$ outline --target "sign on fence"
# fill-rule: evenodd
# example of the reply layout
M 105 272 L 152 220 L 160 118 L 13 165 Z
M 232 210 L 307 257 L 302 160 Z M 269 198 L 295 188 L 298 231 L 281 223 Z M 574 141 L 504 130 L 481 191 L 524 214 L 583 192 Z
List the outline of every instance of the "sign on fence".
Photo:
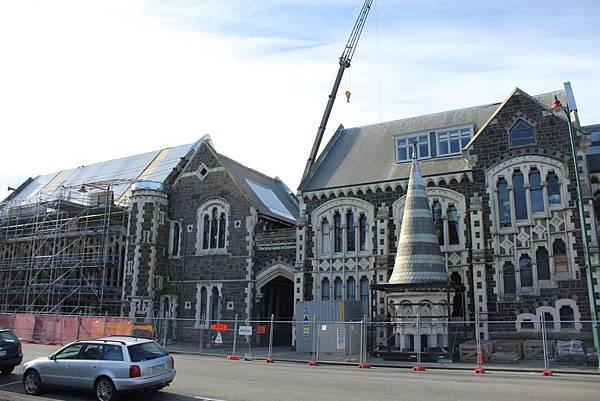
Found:
M 239 335 L 242 336 L 248 336 L 252 335 L 252 326 L 240 326 L 238 332 Z
M 339 349 L 345 349 L 346 347 L 346 332 L 345 328 L 342 328 L 337 330 L 336 344 L 336 348 Z
M 304 306 L 303 311 L 303 332 L 304 338 L 308 338 L 310 333 L 309 313 L 309 308 Z
M 266 326 L 264 325 L 260 325 L 259 327 L 258 325 L 257 332 L 259 334 L 265 334 L 266 332 Z
M 226 324 L 220 324 L 216 323 L 211 325 L 211 330 L 216 331 L 228 331 L 228 325 Z

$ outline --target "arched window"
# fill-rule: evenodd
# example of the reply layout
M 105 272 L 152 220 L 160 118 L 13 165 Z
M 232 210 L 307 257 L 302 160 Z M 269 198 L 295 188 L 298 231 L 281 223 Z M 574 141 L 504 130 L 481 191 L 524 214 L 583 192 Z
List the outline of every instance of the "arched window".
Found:
M 221 213 L 219 220 L 219 226 L 218 243 L 218 247 L 220 248 L 224 248 L 225 246 L 226 223 L 226 217 L 224 213 Z
M 537 249 L 536 253 L 537 269 L 537 280 L 550 280 L 550 268 L 549 264 L 548 251 L 543 247 Z
M 210 218 L 207 213 L 203 219 L 203 249 L 209 249 L 210 241 Z
M 445 243 L 444 232 L 444 228 L 442 216 L 442 204 L 437 200 L 433 202 L 432 209 L 432 213 L 433 217 L 435 234 L 438 240 L 439 245 L 443 246 Z
M 543 193 L 541 183 L 541 175 L 539 170 L 532 168 L 529 173 L 530 195 L 532 212 L 535 213 L 544 211 Z
M 367 278 L 368 277 L 362 277 L 360 281 L 360 296 L 362 311 L 363 315 L 367 315 L 369 310 L 369 282 Z
M 172 226 L 171 237 L 171 250 L 170 254 L 173 256 L 177 256 L 179 253 L 180 231 L 180 226 L 179 222 L 174 222 Z
M 509 131 L 510 141 L 510 145 L 513 147 L 534 144 L 535 142 L 533 127 L 524 121 L 519 119 Z
M 356 298 L 356 282 L 354 278 L 353 277 L 349 277 L 346 284 L 347 286 L 347 300 L 355 300 Z
M 341 221 L 341 217 L 340 213 L 336 211 L 334 214 L 334 252 L 341 252 L 342 246 L 342 236 Z
M 341 301 L 343 298 L 343 287 L 342 280 L 339 276 L 334 281 L 334 300 L 337 301 Z
M 346 230 L 347 252 L 354 252 L 356 249 L 356 238 L 355 234 L 354 215 L 351 210 L 346 213 Z
M 331 237 L 329 221 L 325 218 L 324 218 L 321 223 L 321 245 L 322 253 L 325 254 L 329 254 L 331 251 Z
M 550 204 L 561 204 L 560 184 L 558 178 L 554 172 L 549 172 L 546 179 L 548 196 L 548 200 Z
M 211 297 L 211 314 L 210 319 L 214 321 L 216 320 L 220 320 L 221 302 L 219 291 L 217 287 L 213 287 Z
M 460 243 L 459 238 L 459 226 L 458 211 L 453 205 L 449 205 L 447 212 L 448 221 L 449 245 L 455 245 Z
M 551 313 L 547 312 L 545 312 L 543 313 L 544 319 L 544 325 L 546 329 L 554 329 L 554 317 Z
M 518 170 L 513 173 L 513 194 L 515 210 L 515 214 L 516 220 L 526 220 L 528 216 L 527 215 L 527 208 L 525 192 L 524 183 L 524 178 L 522 173 Z
M 360 251 L 364 251 L 368 250 L 368 222 L 367 217 L 363 214 L 361 213 L 359 218 L 360 240 Z
M 210 248 L 214 249 L 215 248 L 217 247 L 217 243 L 218 223 L 217 214 L 218 212 L 216 207 L 215 206 L 212 210 L 211 215 L 211 225 L 210 244 Z
M 504 178 L 500 178 L 497 184 L 497 188 L 498 206 L 500 227 L 510 227 L 512 223 L 511 222 L 510 202 L 508 188 L 508 184 Z
M 324 301 L 329 301 L 330 299 L 330 283 L 329 279 L 326 277 L 322 279 L 321 286 L 321 300 Z
M 503 276 L 504 294 L 512 295 L 516 294 L 516 289 L 515 272 L 513 264 L 510 262 L 505 262 L 503 269 Z
M 527 255 L 522 255 L 519 260 L 519 265 L 521 284 L 521 288 L 533 287 L 533 280 L 532 273 L 531 258 Z
M 199 315 L 200 317 L 200 321 L 204 322 L 207 318 L 207 292 L 206 288 L 202 287 L 200 293 L 200 311 Z
M 572 329 L 575 327 L 574 324 L 574 312 L 572 307 L 567 305 L 562 305 L 559 310 L 560 322 L 560 327 L 564 329 Z
M 568 272 L 569 270 L 565 242 L 561 239 L 556 239 L 553 243 L 553 250 L 555 270 L 557 272 Z

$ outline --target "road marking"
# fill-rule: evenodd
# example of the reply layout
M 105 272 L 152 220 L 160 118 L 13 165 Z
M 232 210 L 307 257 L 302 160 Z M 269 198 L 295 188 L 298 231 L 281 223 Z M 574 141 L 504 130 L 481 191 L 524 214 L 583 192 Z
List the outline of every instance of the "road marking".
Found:
M 17 382 L 13 382 L 0 385 L 0 387 L 10 386 L 12 385 L 19 384 L 22 382 L 20 381 L 15 381 Z
M 224 401 L 226 400 L 215 399 L 202 397 L 198 396 L 194 396 L 195 399 L 202 401 Z

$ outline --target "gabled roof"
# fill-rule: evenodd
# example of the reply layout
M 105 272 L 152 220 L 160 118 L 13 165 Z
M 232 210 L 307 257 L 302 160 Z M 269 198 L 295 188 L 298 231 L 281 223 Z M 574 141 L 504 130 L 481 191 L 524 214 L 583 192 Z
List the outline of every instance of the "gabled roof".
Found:
M 498 102 L 484 105 L 408 118 L 360 127 L 339 129 L 322 152 L 300 190 L 307 191 L 403 179 L 409 178 L 410 162 L 396 163 L 394 137 L 400 135 L 424 132 L 430 132 L 440 129 L 472 124 L 476 133 L 481 130 L 503 103 Z M 467 161 L 460 156 L 423 160 L 419 162 L 422 175 L 427 176 L 468 170 Z M 561 101 L 566 100 L 566 93 L 562 90 L 539 95 L 532 97 L 548 108 L 556 94 Z
M 288 187 L 278 177 L 272 178 L 246 166 L 226 156 L 215 152 L 220 161 L 223 166 L 243 192 L 250 203 L 259 213 L 278 220 L 295 223 L 299 214 L 299 208 L 298 201 Z

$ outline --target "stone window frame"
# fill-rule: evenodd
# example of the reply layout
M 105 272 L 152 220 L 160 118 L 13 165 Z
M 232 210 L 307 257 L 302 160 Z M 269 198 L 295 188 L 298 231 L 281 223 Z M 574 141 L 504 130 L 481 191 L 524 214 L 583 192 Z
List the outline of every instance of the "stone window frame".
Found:
M 331 200 L 326 202 L 314 210 L 311 215 L 312 228 L 314 236 L 313 252 L 318 258 L 331 257 L 356 256 L 368 256 L 374 251 L 373 240 L 375 236 L 372 229 L 376 225 L 375 218 L 374 207 L 371 203 L 357 198 L 345 197 Z M 345 216 L 350 209 L 353 213 L 355 232 L 355 251 L 347 251 L 347 237 Z M 334 243 L 335 236 L 334 227 L 334 212 L 339 212 L 341 216 L 342 241 L 341 252 L 335 252 Z M 366 215 L 368 228 L 367 245 L 366 250 L 360 249 L 359 221 L 361 214 Z M 329 237 L 331 244 L 329 253 L 323 252 L 322 239 L 322 223 L 325 218 L 329 222 Z
M 214 289 L 216 288 L 219 294 L 221 312 L 223 308 L 223 296 L 222 283 L 197 283 L 196 288 L 196 299 L 195 322 L 195 328 L 209 328 L 211 323 L 212 322 L 221 320 L 221 313 L 218 314 L 220 315 L 216 320 L 212 315 L 212 294 Z M 204 319 L 202 319 L 201 312 L 201 292 L 203 288 L 206 292 L 207 297 L 206 308 L 206 315 Z
M 196 252 L 196 255 L 224 254 L 228 254 L 229 238 L 230 230 L 229 226 L 230 214 L 230 205 L 224 198 L 213 198 L 206 201 L 198 207 L 197 212 Z M 204 216 L 207 215 L 210 217 L 211 210 L 216 207 L 217 209 L 217 216 L 221 216 L 223 212 L 225 216 L 225 236 L 224 247 L 220 248 L 218 246 L 218 240 L 219 234 L 217 231 L 217 247 L 205 249 L 203 247 L 204 233 Z
M 522 113 L 517 113 L 506 127 L 505 129 L 507 136 L 509 148 L 513 149 L 516 148 L 520 148 L 530 146 L 536 146 L 537 142 L 537 132 L 536 127 L 537 123 L 526 116 Z M 533 141 L 530 143 L 519 145 L 513 145 L 512 136 L 512 131 L 520 121 L 531 127 L 533 137 Z
M 186 234 L 183 229 L 182 225 L 180 221 L 171 221 L 169 229 L 169 245 L 168 249 L 170 258 L 181 258 L 181 251 L 182 235 Z M 177 247 L 177 252 L 175 253 L 173 252 L 175 247 L 174 238 L 174 232 L 175 226 L 179 226 L 179 231 Z
M 442 252 L 460 252 L 466 249 L 466 229 L 464 219 L 466 211 L 466 203 L 464 195 L 460 193 L 447 188 L 439 187 L 427 187 L 425 189 L 429 202 L 430 211 L 435 201 L 438 201 L 442 207 L 442 217 L 444 228 L 444 232 L 445 244 L 440 246 Z M 393 218 L 395 223 L 395 233 L 396 241 L 393 247 L 397 247 L 397 242 L 400 235 L 402 219 L 406 194 L 394 202 L 392 205 Z M 458 214 L 458 222 L 459 244 L 449 244 L 449 229 L 447 212 L 450 206 L 454 206 Z

